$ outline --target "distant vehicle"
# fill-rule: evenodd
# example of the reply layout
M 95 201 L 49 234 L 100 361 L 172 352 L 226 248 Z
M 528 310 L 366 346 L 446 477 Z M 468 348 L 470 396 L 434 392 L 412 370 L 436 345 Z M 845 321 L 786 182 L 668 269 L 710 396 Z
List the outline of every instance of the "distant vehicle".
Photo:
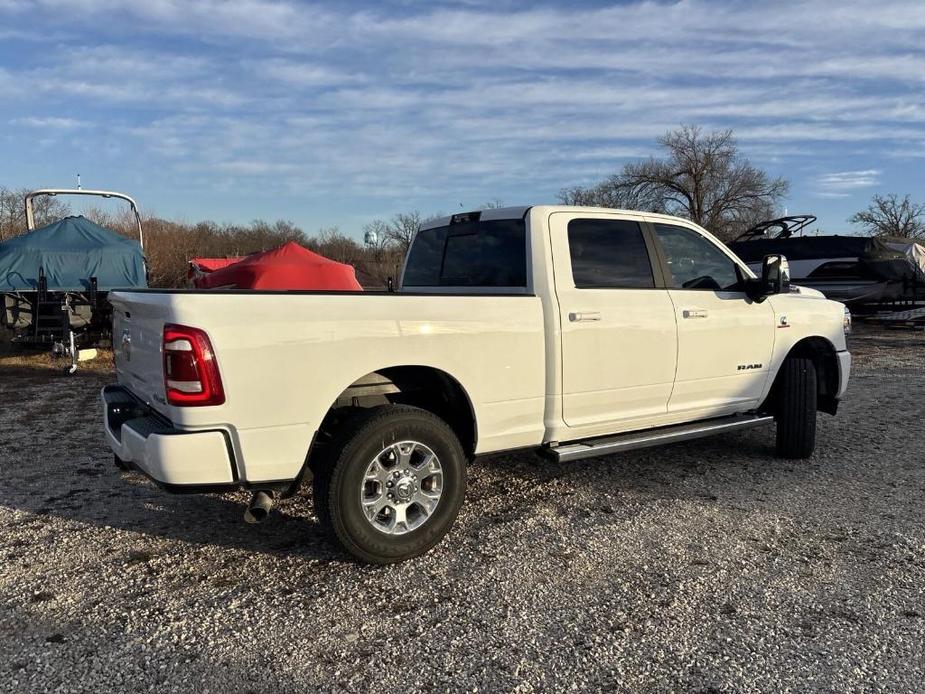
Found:
M 42 189 L 28 193 L 24 200 L 28 232 L 0 244 L 0 293 L 3 303 L 0 324 L 14 333 L 12 342 L 23 347 L 46 348 L 70 356 L 72 373 L 81 357 L 79 350 L 109 338 L 111 329 L 111 308 L 105 297 L 114 288 L 146 288 L 147 273 L 143 250 L 143 231 L 136 203 L 131 197 L 119 192 L 78 189 Z M 70 216 L 35 229 L 33 201 L 36 197 L 64 195 L 94 196 L 120 199 L 129 203 L 137 226 L 138 240 L 130 239 L 80 216 Z
M 475 455 L 529 447 L 564 462 L 775 423 L 778 455 L 805 459 L 814 451 L 817 409 L 834 415 L 847 386 L 851 362 L 845 336 L 849 316 L 843 306 L 810 289 L 790 287 L 786 258 L 773 254 L 764 259 L 759 277 L 708 232 L 684 219 L 593 207 L 535 206 L 469 212 L 428 222 L 412 240 L 399 292 L 139 290 L 114 292 L 114 347 L 118 384 L 103 388 L 104 433 L 119 466 L 136 468 L 169 490 L 210 492 L 244 488 L 255 492 L 245 518 L 264 518 L 277 494 L 290 495 L 312 477 L 316 511 L 349 551 L 367 562 L 387 563 L 419 555 L 434 546 L 451 528 L 466 492 L 466 462 Z
M 905 298 L 916 281 L 921 286 L 925 278 L 921 268 L 911 262 L 903 252 L 874 237 L 838 235 L 804 235 L 805 230 L 817 219 L 812 215 L 795 215 L 761 222 L 741 235 L 728 246 L 754 270 L 759 267 L 765 255 L 772 253 L 784 254 L 789 261 L 792 281 L 800 285 L 818 290 L 827 297 L 851 304 L 871 303 Z

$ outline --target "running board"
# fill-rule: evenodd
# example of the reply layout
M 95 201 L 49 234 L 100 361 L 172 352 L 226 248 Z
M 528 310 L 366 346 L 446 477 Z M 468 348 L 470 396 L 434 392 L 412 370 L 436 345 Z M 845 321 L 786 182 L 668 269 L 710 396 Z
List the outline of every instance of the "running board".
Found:
M 699 438 L 721 433 L 760 426 L 773 422 L 773 416 L 753 415 L 735 415 L 690 423 L 650 429 L 623 434 L 568 443 L 547 449 L 548 454 L 559 462 L 567 462 L 619 452 L 645 448 Z

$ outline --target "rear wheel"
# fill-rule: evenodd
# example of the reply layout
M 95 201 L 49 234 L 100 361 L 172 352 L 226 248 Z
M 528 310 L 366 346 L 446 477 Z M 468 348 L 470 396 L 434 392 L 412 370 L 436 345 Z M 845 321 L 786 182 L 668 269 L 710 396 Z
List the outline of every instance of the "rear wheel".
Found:
M 776 416 L 777 430 L 776 451 L 779 456 L 792 459 L 803 459 L 812 456 L 815 446 L 817 408 L 817 373 L 812 360 L 804 357 L 787 358 L 781 368 Z
M 316 473 L 314 486 L 316 511 L 348 551 L 364 561 L 386 564 L 418 556 L 435 546 L 451 528 L 463 501 L 465 490 L 465 457 L 457 437 L 445 422 L 429 412 L 409 406 L 388 405 L 364 411 L 347 423 L 335 442 L 331 444 L 327 463 Z

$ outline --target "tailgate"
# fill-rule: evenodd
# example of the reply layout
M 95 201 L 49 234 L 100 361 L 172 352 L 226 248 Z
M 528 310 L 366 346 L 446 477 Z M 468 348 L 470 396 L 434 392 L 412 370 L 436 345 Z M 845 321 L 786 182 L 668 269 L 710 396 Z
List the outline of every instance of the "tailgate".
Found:
M 163 376 L 162 336 L 164 324 L 169 322 L 169 306 L 165 298 L 156 294 L 146 294 L 123 292 L 114 292 L 109 296 L 113 307 L 113 349 L 118 380 L 119 384 L 124 386 L 150 406 L 164 414 L 168 413 Z

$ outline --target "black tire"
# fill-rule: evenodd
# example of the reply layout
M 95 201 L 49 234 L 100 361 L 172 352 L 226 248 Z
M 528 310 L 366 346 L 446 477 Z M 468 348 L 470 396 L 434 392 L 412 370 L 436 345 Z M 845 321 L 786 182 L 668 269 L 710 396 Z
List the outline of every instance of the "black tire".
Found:
M 127 471 L 131 468 L 125 461 L 121 459 L 118 455 L 114 454 L 114 464 L 117 469 L 121 471 Z
M 781 368 L 778 385 L 776 420 L 777 425 L 776 438 L 776 451 L 778 456 L 790 459 L 805 459 L 811 456 L 815 447 L 817 411 L 817 375 L 815 367 L 811 359 L 800 357 L 791 357 L 786 360 Z
M 428 411 L 404 405 L 386 405 L 362 411 L 344 424 L 334 440 L 330 443 L 324 460 L 315 472 L 313 484 L 315 509 L 320 521 L 331 530 L 339 541 L 351 554 L 364 561 L 377 564 L 393 563 L 421 555 L 436 545 L 452 527 L 464 499 L 466 484 L 466 458 L 458 439 L 450 427 L 441 419 Z M 360 498 L 365 471 L 377 455 L 390 445 L 402 441 L 415 441 L 427 446 L 438 458 L 443 474 L 442 493 L 434 511 L 421 525 L 403 534 L 387 534 L 373 526 L 363 511 Z

